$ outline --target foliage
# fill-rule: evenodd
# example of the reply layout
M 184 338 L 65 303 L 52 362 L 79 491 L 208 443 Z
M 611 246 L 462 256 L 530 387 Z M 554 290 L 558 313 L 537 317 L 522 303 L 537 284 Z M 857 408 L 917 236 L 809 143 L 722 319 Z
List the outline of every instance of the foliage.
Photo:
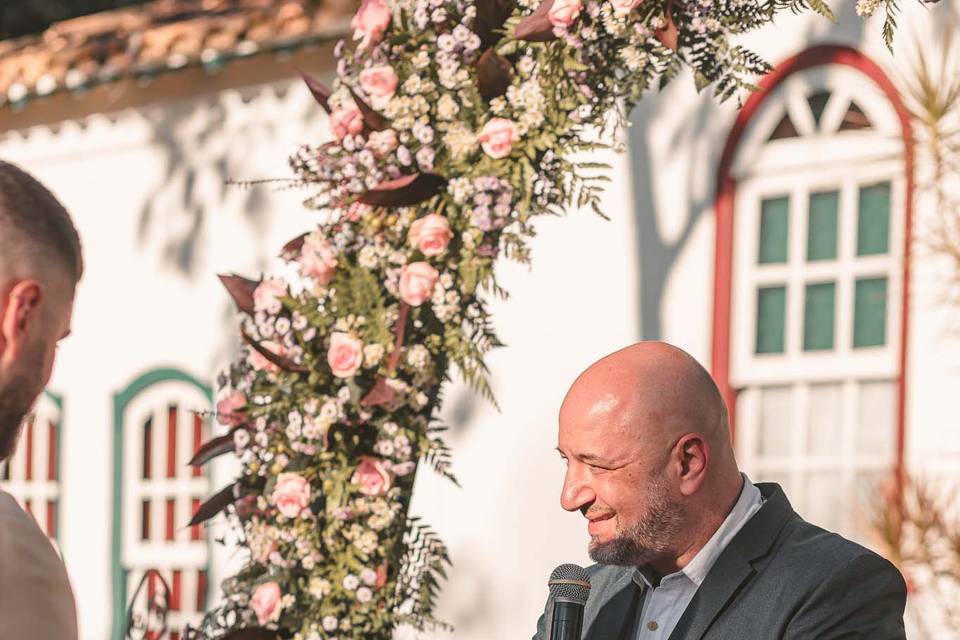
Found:
M 906 577 L 912 591 L 921 592 L 936 599 L 937 609 L 943 612 L 947 626 L 954 629 L 960 627 L 960 516 L 957 512 L 957 487 L 906 477 L 898 490 L 895 482 L 891 482 L 884 493 L 884 499 L 874 518 L 874 526 L 886 548 L 886 555 L 894 561 Z

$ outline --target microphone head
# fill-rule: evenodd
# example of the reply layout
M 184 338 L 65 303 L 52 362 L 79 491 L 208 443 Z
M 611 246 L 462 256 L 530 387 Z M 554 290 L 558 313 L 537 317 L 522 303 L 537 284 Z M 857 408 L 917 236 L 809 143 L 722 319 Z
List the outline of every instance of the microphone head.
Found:
M 590 590 L 589 576 L 584 568 L 574 564 L 562 564 L 554 569 L 548 582 L 550 594 L 555 600 L 574 602 L 581 605 L 585 604 L 588 598 Z

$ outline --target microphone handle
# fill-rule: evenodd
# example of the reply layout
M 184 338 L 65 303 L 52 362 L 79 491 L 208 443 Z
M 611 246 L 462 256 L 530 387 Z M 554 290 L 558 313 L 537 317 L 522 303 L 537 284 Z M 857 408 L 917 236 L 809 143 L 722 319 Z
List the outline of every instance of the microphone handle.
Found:
M 550 636 L 550 640 L 581 640 L 584 609 L 584 604 L 562 600 L 556 600 L 553 607 Z

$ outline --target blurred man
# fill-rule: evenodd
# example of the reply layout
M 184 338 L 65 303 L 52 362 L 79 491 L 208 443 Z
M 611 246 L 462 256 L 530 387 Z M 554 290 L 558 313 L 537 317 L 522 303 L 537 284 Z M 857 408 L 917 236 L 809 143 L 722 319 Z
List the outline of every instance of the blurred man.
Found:
M 584 616 L 584 640 L 832 640 L 899 640 L 905 638 L 902 619 L 907 591 L 901 575 L 889 562 L 859 545 L 804 521 L 795 513 L 779 485 L 768 483 L 753 485 L 738 469 L 730 438 L 727 407 L 709 375 L 689 354 L 661 342 L 639 343 L 605 357 L 586 370 L 572 385 L 560 409 L 558 450 L 568 465 L 560 499 L 563 509 L 581 512 L 588 522 L 590 556 L 597 564 L 588 568 L 592 585 Z M 547 622 L 551 609 L 549 601 L 546 615 L 540 619 L 536 640 L 548 639 Z
M 58 342 L 70 333 L 74 292 L 83 270 L 79 237 L 66 211 L 48 190 L 28 174 L 10 164 L 0 161 L 0 460 L 14 453 L 23 421 L 50 378 Z M 0 636 L 5 640 L 75 640 L 77 636 L 75 604 L 64 565 L 45 535 L 9 494 L 0 491 Z

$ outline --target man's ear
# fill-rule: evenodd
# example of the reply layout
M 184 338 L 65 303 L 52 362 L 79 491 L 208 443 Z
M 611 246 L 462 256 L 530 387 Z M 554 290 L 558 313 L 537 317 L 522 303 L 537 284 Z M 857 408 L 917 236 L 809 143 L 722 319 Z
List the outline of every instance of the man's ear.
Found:
M 41 285 L 36 280 L 28 279 L 16 283 L 8 295 L 5 306 L 0 307 L 0 353 L 7 357 L 17 357 L 25 344 L 28 334 L 28 327 L 33 326 L 40 322 L 41 316 L 40 311 L 44 293 Z
M 698 490 L 705 478 L 710 459 L 710 447 L 705 438 L 695 433 L 689 433 L 680 438 L 675 448 L 679 462 L 680 472 L 680 491 L 685 495 L 692 495 Z

